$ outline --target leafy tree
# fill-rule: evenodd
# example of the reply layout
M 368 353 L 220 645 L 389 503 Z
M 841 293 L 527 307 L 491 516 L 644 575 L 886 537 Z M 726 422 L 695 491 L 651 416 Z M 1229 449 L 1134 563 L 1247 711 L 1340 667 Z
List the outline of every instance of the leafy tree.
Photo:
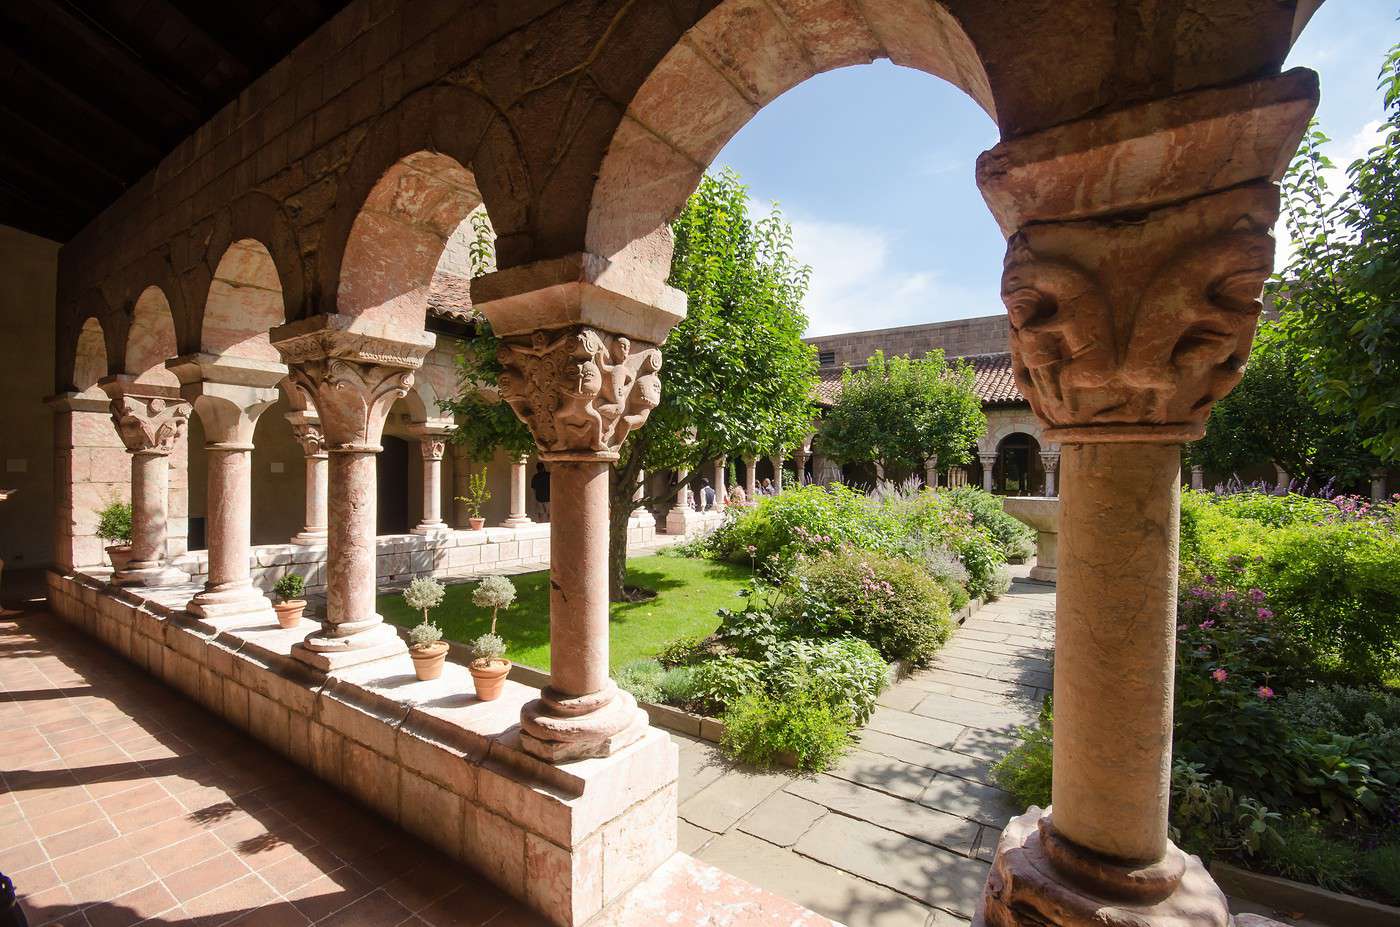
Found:
M 1302 349 L 1287 337 L 1280 323 L 1266 323 L 1260 328 L 1241 382 L 1213 408 L 1204 437 L 1186 449 L 1187 462 L 1219 473 L 1234 473 L 1256 465 L 1277 462 L 1293 477 L 1309 479 L 1319 485 L 1333 478 L 1349 486 L 1363 481 L 1375 462 L 1355 434 L 1354 423 L 1318 409 L 1310 398 L 1308 367 Z
M 823 453 L 843 463 L 874 462 L 886 467 L 900 463 L 920 468 L 923 461 L 936 453 L 940 466 L 961 464 L 970 461 L 973 444 L 986 431 L 987 421 L 973 388 L 975 372 L 962 360 L 949 365 L 941 349 L 919 359 L 875 353 L 862 370 L 843 370 L 841 392 L 834 406 L 824 416 L 817 443 Z
M 1322 172 L 1333 166 L 1320 149 L 1328 139 L 1314 127 L 1309 130 L 1284 181 L 1287 225 L 1297 249 L 1275 286 L 1285 331 L 1304 357 L 1303 369 L 1311 398 L 1324 411 L 1342 420 L 1354 421 L 1367 447 L 1382 460 L 1400 461 L 1400 195 L 1400 44 L 1389 51 L 1379 77 L 1386 113 L 1380 144 L 1347 168 L 1347 187 L 1334 197 Z
M 613 469 L 611 483 L 610 590 L 614 600 L 625 596 L 627 523 L 634 510 L 669 503 L 681 488 L 674 486 L 634 499 L 643 471 L 696 470 L 703 462 L 727 455 L 771 453 L 795 441 L 810 428 L 813 411 L 809 400 L 815 377 L 815 350 L 801 341 L 807 320 L 801 308 L 811 270 L 793 257 L 791 228 L 777 209 L 759 220 L 749 216 L 747 190 L 735 173 L 727 171 L 705 176 L 672 226 L 675 244 L 668 283 L 688 295 L 688 314 L 663 343 L 662 398 L 645 427 L 630 434 Z M 483 319 L 477 337 L 459 359 L 465 389 L 450 405 L 462 421 L 457 433 L 477 457 L 488 457 L 500 446 L 519 454 L 535 447 L 528 431 L 493 393 L 500 372 L 494 339 Z
M 812 271 L 793 257 L 791 228 L 777 208 L 758 220 L 750 216 L 747 189 L 734 171 L 706 174 L 671 227 L 675 241 L 668 284 L 687 293 L 688 313 L 663 344 L 662 397 L 647 426 L 631 435 L 612 474 L 610 584 L 613 598 L 625 595 L 627 522 L 633 510 L 669 503 L 681 487 L 673 487 L 633 500 L 643 471 L 696 470 L 703 462 L 723 456 L 763 454 L 785 450 L 811 429 L 813 414 L 811 399 L 816 367 L 815 349 L 801 341 L 808 320 L 801 306 Z

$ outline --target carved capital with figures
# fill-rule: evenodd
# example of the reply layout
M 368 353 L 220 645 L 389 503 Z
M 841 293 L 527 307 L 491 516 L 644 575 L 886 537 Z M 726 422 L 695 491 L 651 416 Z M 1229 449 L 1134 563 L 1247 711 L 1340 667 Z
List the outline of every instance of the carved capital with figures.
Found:
M 628 434 L 643 425 L 660 400 L 661 353 L 657 347 L 582 325 L 502 340 L 498 355 L 503 370 L 499 378 L 499 394 L 529 427 L 546 460 L 615 460 Z
M 1002 297 L 1008 311 L 1014 375 L 1019 388 L 1038 416 L 1050 426 L 1044 437 L 1062 443 L 1128 442 L 1177 443 L 1199 439 L 1213 404 L 1230 391 L 1241 377 L 1261 309 L 1261 288 L 1272 270 L 1274 243 L 1270 231 L 1277 217 L 1278 194 L 1274 185 L 1262 182 L 1127 217 L 1035 224 L 1022 228 L 1009 241 L 1002 282 Z
M 180 400 L 125 394 L 113 398 L 110 403 L 110 413 L 114 424 L 127 450 L 135 455 L 140 453 L 167 456 L 172 452 L 193 410 L 189 403 Z

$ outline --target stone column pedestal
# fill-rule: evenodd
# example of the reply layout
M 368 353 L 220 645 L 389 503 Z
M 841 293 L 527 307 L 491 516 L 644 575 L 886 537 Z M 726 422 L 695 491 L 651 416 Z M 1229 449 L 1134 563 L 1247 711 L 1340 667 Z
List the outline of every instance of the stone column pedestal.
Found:
M 132 377 L 121 375 L 104 379 L 100 384 L 110 398 L 111 418 L 130 456 L 132 523 L 131 557 L 125 567 L 113 573 L 113 581 L 120 585 L 155 587 L 181 584 L 190 581 L 187 574 L 169 565 L 166 546 L 167 512 L 169 489 L 169 458 L 188 420 L 191 406 L 160 387 L 138 384 Z
M 1193 490 L 1204 490 L 1204 467 L 1197 465 L 1190 468 L 1190 485 Z
M 936 489 L 938 485 L 938 457 L 935 455 L 928 458 L 925 462 L 925 486 L 930 489 Z
M 377 573 L 377 484 L 375 460 L 388 411 L 412 386 L 414 372 L 435 342 L 435 336 L 427 333 L 388 337 L 357 318 L 322 314 L 273 329 L 271 340 L 289 366 L 294 383 L 313 400 L 319 414 L 329 456 L 329 483 L 326 611 L 320 629 L 293 648 L 293 656 L 316 669 L 331 671 L 403 653 L 407 648 L 376 611 Z
M 630 520 L 632 526 L 654 529 L 656 525 L 656 517 L 650 510 L 643 506 L 639 506 L 633 510 Z M 639 502 L 645 497 L 646 477 L 646 471 L 639 471 L 637 485 L 632 497 L 634 502 Z
M 689 472 L 684 470 L 677 471 L 678 490 L 672 508 L 667 512 L 665 530 L 668 535 L 686 536 L 691 532 L 697 522 L 696 513 L 692 504 L 692 494 L 688 484 Z
M 278 398 L 277 384 L 287 375 L 283 364 L 200 353 L 170 359 L 166 365 L 180 378 L 182 395 L 192 403 L 205 431 L 207 462 L 206 522 L 209 574 L 204 589 L 187 604 L 189 612 L 211 621 L 241 624 L 276 620 L 269 598 L 251 582 L 251 455 L 256 421 Z
M 1377 469 L 1371 474 L 1370 491 L 1370 497 L 1373 502 L 1380 502 L 1385 500 L 1387 489 L 1387 474 L 1385 469 Z
M 448 533 L 452 530 L 442 518 L 441 511 L 442 481 L 441 482 L 442 462 L 446 450 L 447 436 L 451 429 L 449 425 L 419 425 L 410 430 L 418 437 L 418 445 L 423 466 L 422 481 L 422 518 L 418 525 L 412 529 L 411 533 L 421 535 L 439 535 Z
M 712 483 L 715 493 L 715 510 L 723 509 L 728 505 L 726 479 L 727 457 L 721 456 L 714 461 Z
M 324 545 L 327 541 L 327 519 L 329 474 L 328 455 L 318 419 L 314 412 L 288 412 L 287 418 L 298 441 L 302 445 L 305 459 L 305 517 L 303 530 L 290 539 L 292 543 L 302 545 Z
M 527 510 L 527 456 L 522 456 L 512 462 L 510 474 L 510 513 L 503 523 L 504 527 L 512 528 L 532 525 L 533 521 L 529 518 Z M 553 500 L 553 492 L 551 483 L 551 500 Z

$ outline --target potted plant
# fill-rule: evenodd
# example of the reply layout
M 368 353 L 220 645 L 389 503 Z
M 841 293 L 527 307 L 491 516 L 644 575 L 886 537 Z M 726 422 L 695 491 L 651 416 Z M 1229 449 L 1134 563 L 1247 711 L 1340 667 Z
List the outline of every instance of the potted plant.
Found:
M 496 632 L 498 611 L 503 608 L 509 608 L 515 600 L 516 590 L 512 582 L 507 577 L 494 575 L 485 577 L 472 592 L 472 602 L 479 607 L 493 609 L 490 632 L 477 638 L 472 644 L 473 658 L 468 668 L 472 676 L 478 697 L 484 700 L 493 700 L 499 697 L 503 689 L 505 680 L 512 666 L 511 661 L 504 659 L 506 643 Z
M 444 586 L 430 577 L 421 577 L 412 581 L 403 593 L 404 602 L 410 607 L 423 613 L 423 621 L 409 631 L 409 650 L 418 680 L 433 680 L 441 676 L 449 648 L 447 642 L 443 641 L 441 628 L 429 620 L 428 612 L 442 603 L 445 593 Z
M 128 502 L 114 501 L 101 510 L 96 531 L 98 537 L 110 543 L 106 550 L 115 572 L 119 572 L 124 569 L 131 558 L 132 524 L 132 507 Z
M 272 605 L 276 613 L 279 626 L 285 629 L 295 629 L 301 622 L 307 602 L 302 598 L 304 590 L 304 580 L 298 573 L 288 573 L 279 579 L 272 589 L 279 600 Z
M 483 468 L 480 472 L 468 475 L 467 486 L 467 495 L 455 497 L 456 501 L 461 502 L 468 510 L 468 521 L 471 530 L 481 530 L 484 526 L 485 520 L 481 513 L 485 504 L 491 497 L 487 484 L 487 468 Z

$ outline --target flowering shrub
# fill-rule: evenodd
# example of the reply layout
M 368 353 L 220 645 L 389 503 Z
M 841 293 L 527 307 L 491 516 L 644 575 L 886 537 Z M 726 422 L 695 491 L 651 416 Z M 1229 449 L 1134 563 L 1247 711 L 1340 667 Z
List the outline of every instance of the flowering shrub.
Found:
M 1201 585 L 1207 576 L 1227 576 L 1233 585 L 1263 590 L 1276 617 L 1275 626 L 1299 673 L 1310 679 L 1372 685 L 1400 676 L 1400 538 L 1394 503 L 1371 504 L 1348 496 L 1329 499 L 1242 493 L 1221 496 L 1189 491 L 1183 494 L 1181 534 L 1182 581 L 1185 586 Z
M 772 615 L 792 629 L 791 637 L 856 637 L 869 643 L 887 660 L 907 660 L 915 664 L 927 663 L 952 631 L 947 592 L 922 569 L 909 561 L 855 550 L 844 550 L 804 560 L 772 598 Z

